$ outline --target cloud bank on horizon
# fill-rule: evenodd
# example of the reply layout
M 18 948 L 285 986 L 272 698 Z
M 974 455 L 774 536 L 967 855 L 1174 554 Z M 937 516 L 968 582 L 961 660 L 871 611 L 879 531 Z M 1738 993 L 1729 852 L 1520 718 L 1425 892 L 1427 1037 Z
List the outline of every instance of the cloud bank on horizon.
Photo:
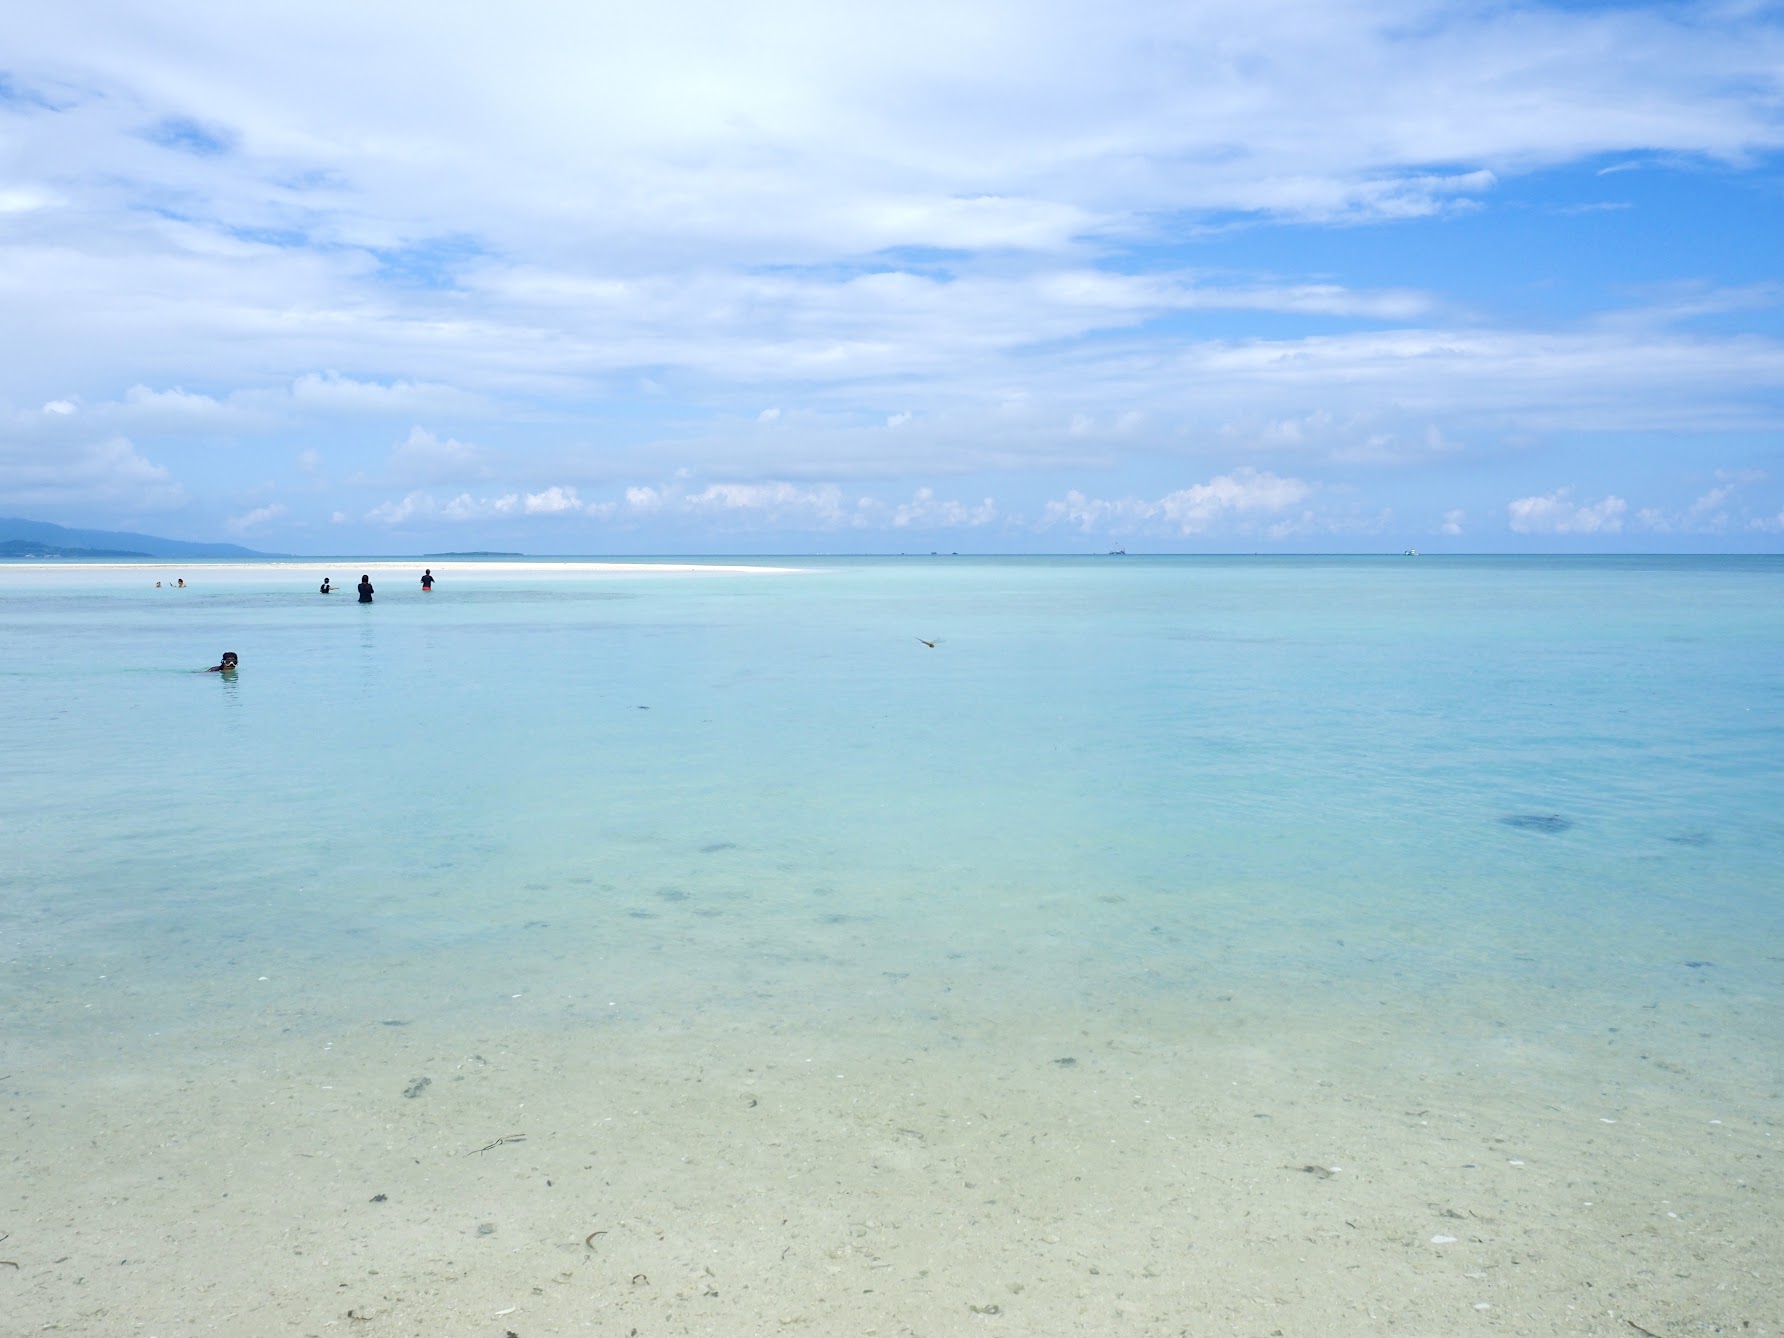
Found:
M 534 0 L 493 7 L 178 0 L 159 8 L 77 0 L 14 14 L 0 78 L 0 513 L 313 552 L 498 548 L 540 552 L 982 551 L 1779 550 L 1784 541 L 1784 9 L 1776 4 L 1423 3 L 1418 0 L 953 1 L 858 7 L 780 0 L 744 7 L 678 0 L 635 11 Z

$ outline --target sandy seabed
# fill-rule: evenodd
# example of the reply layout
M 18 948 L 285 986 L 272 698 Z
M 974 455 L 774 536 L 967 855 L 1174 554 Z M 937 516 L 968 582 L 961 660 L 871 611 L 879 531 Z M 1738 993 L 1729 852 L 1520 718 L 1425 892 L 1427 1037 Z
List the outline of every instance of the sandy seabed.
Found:
M 7 1134 L 0 1155 L 0 1327 L 6 1334 L 557 1335 L 1341 1334 L 1774 1335 L 1784 1331 L 1784 1195 L 1772 1093 L 1717 1100 L 1680 1072 L 1586 1076 L 1564 1055 L 1500 1049 L 1501 1060 L 1433 1064 L 1391 1020 L 1259 1012 L 1180 1010 L 1157 1005 L 977 1020 L 952 1028 L 900 1017 L 813 1024 L 730 1020 L 440 1031 L 421 1019 L 371 1018 L 328 1039 L 267 1023 L 171 1058 L 139 1036 L 83 1060 L 81 1076 L 18 1048 L 0 1085 Z

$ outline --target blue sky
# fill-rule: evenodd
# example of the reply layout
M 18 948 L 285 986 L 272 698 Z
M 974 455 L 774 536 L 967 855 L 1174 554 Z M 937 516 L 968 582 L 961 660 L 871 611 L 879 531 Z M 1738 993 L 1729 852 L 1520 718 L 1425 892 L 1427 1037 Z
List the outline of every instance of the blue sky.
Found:
M 1401 4 L 1364 0 L 954 0 L 857 7 L 814 3 L 460 6 L 401 3 L 72 3 L 13 7 L 0 78 L 0 514 L 309 553 L 499 549 L 543 553 L 1269 551 L 1781 551 L 1784 529 L 1784 5 Z

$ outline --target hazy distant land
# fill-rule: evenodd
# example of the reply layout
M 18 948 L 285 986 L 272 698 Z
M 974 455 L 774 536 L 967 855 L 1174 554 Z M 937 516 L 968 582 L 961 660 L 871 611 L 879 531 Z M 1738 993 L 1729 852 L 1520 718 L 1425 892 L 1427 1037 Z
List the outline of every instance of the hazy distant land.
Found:
M 66 558 L 136 558 L 267 557 L 283 555 L 264 553 L 234 544 L 190 542 L 130 532 L 81 529 L 14 517 L 0 517 L 0 557 L 22 558 L 41 557 Z

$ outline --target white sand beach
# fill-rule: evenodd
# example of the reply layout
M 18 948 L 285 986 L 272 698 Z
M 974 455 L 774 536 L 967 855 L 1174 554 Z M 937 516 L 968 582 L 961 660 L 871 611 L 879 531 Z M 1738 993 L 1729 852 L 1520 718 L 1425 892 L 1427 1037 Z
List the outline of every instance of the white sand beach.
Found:
M 1023 1334 L 1629 1334 L 1780 1333 L 1777 1130 L 1673 1090 L 1598 1090 L 1555 1072 L 1533 1085 L 1526 1062 L 1468 1072 L 1420 1071 L 1414 1037 L 1352 1019 L 1296 1020 L 1287 1007 L 1274 1017 L 1112 1013 L 1013 1019 L 950 1037 L 916 1026 L 515 1029 L 452 1037 L 391 1017 L 326 1040 L 271 1033 L 181 1056 L 119 1042 L 102 1102 L 57 1072 L 20 1067 L 5 1080 L 9 1126 L 0 1298 L 9 1333 L 174 1334 Z

